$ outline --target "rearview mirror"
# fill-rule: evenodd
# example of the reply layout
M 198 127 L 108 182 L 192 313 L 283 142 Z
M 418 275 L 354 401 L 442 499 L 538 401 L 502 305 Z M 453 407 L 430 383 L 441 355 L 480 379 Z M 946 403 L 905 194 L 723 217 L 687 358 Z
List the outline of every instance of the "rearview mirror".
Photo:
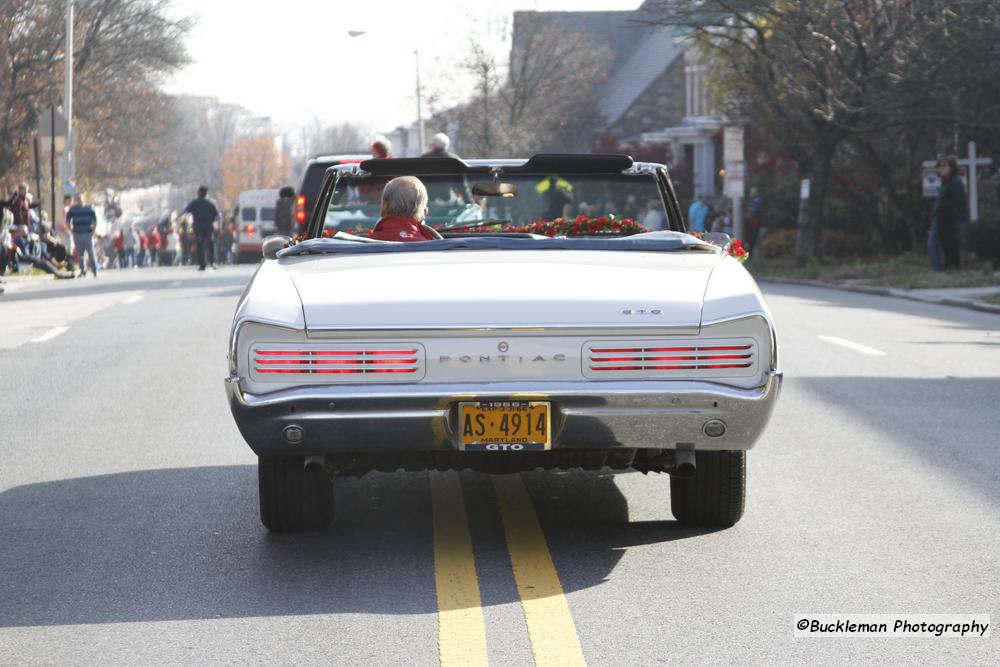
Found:
M 277 259 L 277 252 L 288 246 L 290 241 L 289 237 L 283 236 L 269 236 L 264 239 L 262 243 L 262 252 L 264 259 Z
M 498 197 L 511 198 L 517 196 L 517 185 L 510 183 L 484 182 L 479 182 L 472 185 L 472 195 L 488 197 Z

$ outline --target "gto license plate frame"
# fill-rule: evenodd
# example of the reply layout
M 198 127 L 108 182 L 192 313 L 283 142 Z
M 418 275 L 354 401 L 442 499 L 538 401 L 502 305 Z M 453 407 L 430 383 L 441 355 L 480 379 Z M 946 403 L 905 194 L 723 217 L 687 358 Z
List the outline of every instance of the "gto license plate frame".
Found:
M 505 401 L 464 401 L 458 403 L 458 415 L 457 432 L 459 449 L 463 451 L 546 451 L 551 449 L 551 403 L 547 401 L 525 400 L 509 400 Z

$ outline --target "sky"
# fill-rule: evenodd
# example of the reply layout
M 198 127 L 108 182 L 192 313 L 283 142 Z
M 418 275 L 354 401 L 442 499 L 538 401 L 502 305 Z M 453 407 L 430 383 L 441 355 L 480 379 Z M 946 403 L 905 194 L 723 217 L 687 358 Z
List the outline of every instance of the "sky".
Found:
M 194 17 L 198 22 L 185 43 L 194 62 L 165 84 L 169 92 L 211 96 L 243 106 L 262 117 L 269 117 L 280 132 L 318 120 L 323 123 L 357 122 L 368 132 L 388 131 L 416 120 L 415 49 L 419 54 L 424 103 L 434 97 L 453 102 L 467 97 L 468 79 L 455 67 L 472 37 L 478 36 L 492 43 L 501 57 L 506 57 L 502 45 L 494 38 L 496 25 L 517 10 L 569 11 L 628 10 L 637 8 L 642 0 L 497 0 L 491 3 L 439 0 L 284 0 L 278 3 L 258 0 L 172 0 L 174 15 Z M 350 38 L 347 31 L 366 31 L 364 35 Z

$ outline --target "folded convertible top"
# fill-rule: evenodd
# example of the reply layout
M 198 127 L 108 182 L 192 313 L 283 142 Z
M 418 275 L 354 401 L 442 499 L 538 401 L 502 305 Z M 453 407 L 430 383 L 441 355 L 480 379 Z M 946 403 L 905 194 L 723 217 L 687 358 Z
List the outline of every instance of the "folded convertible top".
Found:
M 499 236 L 450 238 L 441 240 L 405 243 L 383 242 L 363 242 L 331 238 L 306 240 L 278 252 L 278 258 L 314 254 L 362 254 L 426 252 L 435 252 L 455 250 L 493 250 L 498 249 L 521 250 L 581 250 L 663 252 L 690 250 L 708 252 L 721 252 L 720 248 L 683 233 L 668 231 L 661 231 L 616 238 L 566 237 L 537 239 L 518 237 L 511 238 Z

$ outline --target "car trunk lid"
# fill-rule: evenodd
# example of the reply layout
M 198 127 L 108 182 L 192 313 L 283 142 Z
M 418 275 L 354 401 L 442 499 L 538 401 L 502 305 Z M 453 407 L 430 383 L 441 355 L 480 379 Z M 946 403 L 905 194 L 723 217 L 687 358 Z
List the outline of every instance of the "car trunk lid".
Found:
M 457 251 L 452 252 L 372 254 L 360 256 L 306 256 L 282 261 L 302 300 L 307 329 L 310 335 L 339 330 L 396 330 L 542 328 L 676 328 L 680 334 L 700 328 L 703 298 L 711 272 L 719 258 L 715 254 L 689 252 L 628 252 L 539 250 Z

